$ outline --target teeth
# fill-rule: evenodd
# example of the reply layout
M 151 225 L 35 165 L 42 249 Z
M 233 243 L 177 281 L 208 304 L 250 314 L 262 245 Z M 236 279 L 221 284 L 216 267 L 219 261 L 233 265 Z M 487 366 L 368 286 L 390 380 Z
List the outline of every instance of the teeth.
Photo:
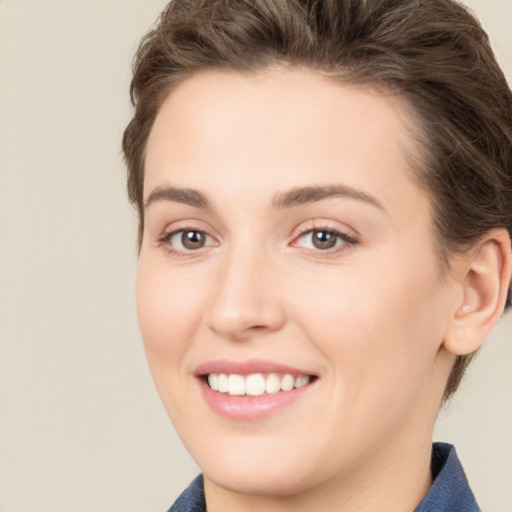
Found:
M 274 373 L 267 375 L 266 384 L 266 390 L 265 388 L 266 393 L 271 394 L 280 391 L 280 379 L 278 375 Z
M 219 380 L 219 376 L 216 374 L 209 374 L 208 377 L 208 383 L 211 389 L 215 391 L 217 391 L 219 390 L 219 386 L 218 382 Z
M 295 382 L 295 378 L 291 375 L 284 375 L 281 381 L 281 390 L 285 391 L 289 391 L 293 389 L 294 387 Z
M 218 391 L 224 393 L 228 392 L 229 387 L 228 386 L 228 376 L 225 374 L 219 374 L 218 377 Z
M 305 376 L 300 376 L 295 379 L 295 388 L 299 388 L 304 386 L 308 384 L 309 382 L 309 377 Z
M 266 386 L 265 380 L 262 374 L 252 374 L 247 377 L 245 384 L 245 391 L 247 395 L 258 396 L 264 394 Z
M 244 376 L 237 374 L 228 374 L 223 373 L 217 374 L 212 373 L 207 376 L 208 383 L 211 389 L 223 393 L 227 393 L 232 396 L 240 396 L 244 395 L 253 396 L 259 396 L 265 394 L 272 394 L 281 391 L 287 391 L 307 385 L 310 381 L 310 377 L 305 375 L 296 377 L 290 374 L 279 375 L 275 373 L 271 373 L 265 376 L 261 373 L 257 373 Z
M 235 374 L 231 374 L 228 378 L 228 393 L 233 396 L 240 395 L 245 395 L 245 380 L 243 376 Z

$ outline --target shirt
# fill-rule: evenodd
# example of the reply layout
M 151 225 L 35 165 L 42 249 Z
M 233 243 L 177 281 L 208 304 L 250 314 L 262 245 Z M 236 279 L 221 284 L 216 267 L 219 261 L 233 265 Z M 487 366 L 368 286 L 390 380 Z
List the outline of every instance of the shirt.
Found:
M 469 485 L 463 469 L 453 446 L 445 443 L 434 443 L 433 447 L 431 465 L 433 484 L 429 491 L 414 512 L 476 512 L 480 511 Z M 177 499 L 168 512 L 206 512 L 206 506 L 204 493 L 203 476 L 199 475 Z

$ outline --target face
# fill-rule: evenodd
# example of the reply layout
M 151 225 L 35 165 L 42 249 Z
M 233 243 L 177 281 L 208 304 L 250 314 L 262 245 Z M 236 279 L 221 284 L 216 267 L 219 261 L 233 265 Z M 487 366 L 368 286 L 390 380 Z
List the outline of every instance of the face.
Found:
M 429 197 L 415 185 L 405 154 L 415 152 L 404 107 L 399 99 L 339 84 L 304 70 L 275 70 L 248 76 L 225 72 L 204 72 L 186 80 L 171 93 L 161 107 L 148 141 L 145 182 L 145 222 L 137 286 L 139 320 L 148 360 L 159 394 L 182 440 L 210 482 L 236 492 L 285 495 L 344 481 L 367 478 L 413 446 L 430 442 L 431 431 L 449 367 L 439 356 L 454 296 L 449 276 L 441 275 L 437 263 Z

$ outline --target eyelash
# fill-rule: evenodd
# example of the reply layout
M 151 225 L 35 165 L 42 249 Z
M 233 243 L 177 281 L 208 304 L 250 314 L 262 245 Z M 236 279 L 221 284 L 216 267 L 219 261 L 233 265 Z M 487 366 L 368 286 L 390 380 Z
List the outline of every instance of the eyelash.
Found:
M 176 256 L 181 257 L 188 257 L 192 256 L 204 247 L 209 247 L 207 245 L 195 250 L 177 249 L 172 245 L 171 241 L 174 236 L 181 234 L 181 236 L 186 233 L 198 233 L 206 237 L 211 240 L 215 240 L 211 236 L 206 233 L 206 231 L 192 227 L 182 227 L 165 233 L 158 239 L 158 243 L 165 246 L 166 250 Z
M 315 254 L 328 255 L 334 255 L 346 250 L 358 243 L 357 239 L 338 229 L 326 226 L 314 226 L 298 234 L 294 239 L 291 246 L 297 246 L 297 241 L 315 233 L 322 233 L 335 236 L 336 238 L 336 244 L 334 247 L 326 249 L 310 248 L 303 248 L 307 251 Z
M 358 243 L 357 239 L 335 228 L 324 226 L 314 226 L 302 231 L 296 235 L 290 245 L 297 248 L 298 244 L 297 241 L 315 233 L 321 233 L 336 236 L 336 246 L 327 249 L 309 248 L 303 248 L 304 250 L 317 255 L 333 255 L 346 250 L 352 246 Z M 214 240 L 206 231 L 192 227 L 182 227 L 166 233 L 165 233 L 158 239 L 158 243 L 165 246 L 166 250 L 175 255 L 181 257 L 189 257 L 197 253 L 202 249 L 211 245 L 205 245 L 197 249 L 176 249 L 171 242 L 172 238 L 179 234 L 192 233 L 198 233 L 206 237 L 211 240 Z

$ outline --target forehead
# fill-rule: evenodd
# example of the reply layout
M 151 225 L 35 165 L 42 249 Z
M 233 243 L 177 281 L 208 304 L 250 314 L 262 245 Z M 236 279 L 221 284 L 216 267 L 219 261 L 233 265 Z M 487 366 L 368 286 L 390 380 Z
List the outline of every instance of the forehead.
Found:
M 325 184 L 341 181 L 346 185 L 380 188 L 379 194 L 393 196 L 402 193 L 398 176 L 410 186 L 412 171 L 407 155 L 416 153 L 406 103 L 402 98 L 359 86 L 341 84 L 310 70 L 273 69 L 256 74 L 214 71 L 200 73 L 185 80 L 170 93 L 160 108 L 148 140 L 146 156 L 145 198 L 155 186 L 170 185 L 214 191 L 219 190 L 219 180 L 247 193 L 263 189 L 288 189 L 292 186 L 307 186 L 313 182 Z

